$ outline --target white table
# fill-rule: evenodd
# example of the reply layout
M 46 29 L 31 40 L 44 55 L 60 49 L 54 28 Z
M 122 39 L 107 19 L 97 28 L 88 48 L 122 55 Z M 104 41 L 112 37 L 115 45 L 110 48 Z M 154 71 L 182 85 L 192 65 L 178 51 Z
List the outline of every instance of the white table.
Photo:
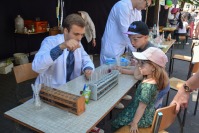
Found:
M 43 103 L 41 110 L 35 110 L 32 99 L 17 107 L 6 112 L 5 112 L 4 116 L 8 118 L 29 128 L 38 132 L 53 133 L 84 133 L 88 132 L 100 122 L 114 107 L 121 99 L 133 86 L 137 82 L 132 75 L 127 75 L 119 74 L 119 83 L 100 99 L 98 101 L 94 101 L 90 100 L 89 104 L 86 107 L 86 111 L 79 116 L 73 114 L 53 106 Z M 81 76 L 77 78 L 60 87 L 59 89 L 78 95 L 80 91 L 83 87 L 85 82 L 85 76 Z

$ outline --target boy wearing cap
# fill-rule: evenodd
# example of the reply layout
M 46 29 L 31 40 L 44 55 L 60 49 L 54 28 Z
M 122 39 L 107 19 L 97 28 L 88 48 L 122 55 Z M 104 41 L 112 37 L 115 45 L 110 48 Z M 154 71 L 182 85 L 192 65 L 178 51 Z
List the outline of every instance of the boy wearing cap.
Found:
M 144 22 L 140 21 L 135 21 L 132 23 L 131 24 L 128 29 L 128 32 L 125 33 L 129 35 L 128 36 L 130 40 L 133 47 L 137 49 L 137 52 L 141 52 L 145 50 L 150 47 L 154 47 L 154 45 L 148 41 L 148 37 L 149 33 L 148 27 Z
M 148 37 L 149 33 L 148 27 L 144 22 L 140 21 L 135 21 L 132 23 L 131 24 L 128 29 L 128 32 L 127 32 L 123 34 L 127 34 L 133 47 L 137 49 L 137 52 L 141 52 L 145 50 L 150 47 L 156 47 L 153 44 L 148 41 Z M 121 72 L 119 73 L 126 74 L 134 74 L 134 71 L 128 69 L 124 69 L 121 67 L 116 68 Z M 118 103 L 116 106 L 116 108 L 121 109 L 125 108 L 123 107 L 125 106 L 121 103 Z M 135 65 L 136 61 L 137 60 L 132 59 L 131 62 L 132 65 Z M 138 78 L 140 77 L 135 77 Z
M 153 119 L 155 111 L 155 107 L 154 109 L 157 94 L 159 90 L 161 90 L 167 86 L 169 82 L 169 79 L 167 74 L 165 70 L 166 63 L 168 62 L 168 59 L 164 52 L 158 48 L 152 47 L 149 48 L 142 52 L 133 52 L 133 56 L 138 60 L 138 64 L 139 70 L 141 75 L 143 75 L 143 79 L 141 83 L 139 84 L 134 97 L 133 101 L 119 114 L 117 118 L 113 120 L 111 124 L 114 131 L 115 130 L 121 128 L 122 126 L 126 126 L 129 125 L 129 128 L 130 132 L 137 133 L 139 127 L 150 127 L 152 124 Z
M 137 52 L 142 52 L 148 48 L 151 47 L 155 47 L 152 43 L 148 41 L 148 37 L 149 33 L 148 27 L 144 22 L 140 21 L 136 21 L 132 23 L 131 24 L 128 29 L 128 32 L 125 33 L 126 35 L 127 33 L 133 47 L 137 49 Z M 117 68 L 119 69 L 121 73 L 126 74 L 134 74 L 134 71 L 127 69 L 123 69 L 120 67 Z M 132 65 L 135 65 L 136 64 L 136 60 L 132 59 Z
M 141 10 L 143 10 L 147 8 L 151 5 L 152 1 L 153 0 L 120 0 L 113 6 L 108 17 L 104 33 L 102 39 L 101 43 L 100 60 L 100 65 L 105 64 L 107 59 L 111 58 L 115 58 L 120 57 L 124 52 L 126 47 L 131 49 L 131 51 L 135 51 L 135 50 L 131 45 L 129 40 L 127 36 L 122 33 L 126 32 L 129 26 L 133 21 L 137 21 L 142 19 Z M 127 95 L 126 97 L 125 95 L 125 100 L 127 100 L 131 99 L 131 96 Z
M 142 19 L 141 10 L 143 10 L 147 8 L 151 5 L 152 0 L 120 0 L 113 6 L 108 17 L 104 33 L 102 39 L 101 43 L 100 62 L 101 65 L 106 63 L 106 60 L 109 58 L 115 58 L 120 56 L 124 54 L 125 48 L 129 47 L 132 50 L 130 51 L 135 51 L 135 50 L 131 45 L 129 40 L 127 36 L 124 34 L 123 33 L 127 31 L 130 24 L 134 21 L 139 21 Z
M 148 27 L 144 22 L 138 21 L 134 21 L 129 27 L 128 32 L 125 33 L 128 34 L 129 38 L 131 41 L 132 45 L 136 48 L 137 48 L 137 52 L 142 52 L 147 49 L 151 47 L 156 47 L 153 44 L 148 41 L 148 36 L 149 32 Z M 119 73 L 126 74 L 134 74 L 134 77 L 139 80 L 143 79 L 142 78 L 142 76 L 139 72 L 137 64 L 137 60 L 136 59 L 132 59 L 131 62 L 131 64 L 136 66 L 135 69 L 132 70 L 123 68 L 118 66 L 117 69 L 121 72 Z M 169 83 L 158 95 L 155 106 L 156 109 L 162 106 L 163 96 L 169 91 L 170 87 Z

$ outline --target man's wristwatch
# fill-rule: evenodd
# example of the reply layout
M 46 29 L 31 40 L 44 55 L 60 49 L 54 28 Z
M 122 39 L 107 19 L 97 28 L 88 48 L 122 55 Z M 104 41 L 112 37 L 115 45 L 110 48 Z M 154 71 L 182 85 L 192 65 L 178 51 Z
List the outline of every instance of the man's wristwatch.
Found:
M 189 89 L 189 85 L 188 87 L 185 83 L 183 86 L 186 92 L 192 92 L 190 88 Z

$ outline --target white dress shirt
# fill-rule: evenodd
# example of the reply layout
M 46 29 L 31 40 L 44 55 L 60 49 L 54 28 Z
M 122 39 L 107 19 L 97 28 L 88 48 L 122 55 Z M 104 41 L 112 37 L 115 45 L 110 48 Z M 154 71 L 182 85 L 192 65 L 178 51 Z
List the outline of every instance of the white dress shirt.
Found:
M 64 42 L 64 34 L 59 34 L 55 36 L 50 36 L 44 39 L 42 42 L 41 46 L 32 63 L 32 68 L 35 72 L 39 73 L 39 75 L 36 80 L 36 83 L 42 83 L 43 78 L 42 75 L 51 75 L 51 83 L 52 87 L 56 87 L 55 88 L 66 83 L 67 67 L 66 68 L 67 63 L 66 63 L 69 52 L 67 49 L 64 49 L 62 54 L 55 60 L 52 59 L 50 53 L 51 49 Z M 75 61 L 74 62 L 74 71 L 72 72 L 70 80 L 71 80 L 81 75 L 84 69 L 84 68 L 89 67 L 93 68 L 94 71 L 94 65 L 87 53 L 85 51 L 83 47 L 80 42 L 81 47 L 76 49 L 74 52 Z
M 128 31 L 128 28 L 132 22 L 137 21 L 141 21 L 142 17 L 141 15 L 141 11 L 136 9 L 133 9 L 133 6 L 131 0 L 121 0 L 114 5 L 111 10 L 107 21 L 104 33 L 102 39 L 101 45 L 100 62 L 102 64 L 104 64 L 107 58 L 115 58 L 122 55 L 124 53 L 125 47 L 128 47 L 132 50 L 130 51 L 135 51 L 135 49 L 131 44 L 130 39 L 129 39 L 127 34 L 123 34 Z

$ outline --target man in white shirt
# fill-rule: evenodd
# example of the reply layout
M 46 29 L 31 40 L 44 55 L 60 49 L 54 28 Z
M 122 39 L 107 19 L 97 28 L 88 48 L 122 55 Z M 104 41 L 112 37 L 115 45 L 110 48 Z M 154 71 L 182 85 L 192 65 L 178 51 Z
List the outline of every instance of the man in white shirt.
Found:
M 110 58 L 116 58 L 120 56 L 124 53 L 126 47 L 132 51 L 135 51 L 135 48 L 132 46 L 127 34 L 123 33 L 127 32 L 130 24 L 135 21 L 141 21 L 142 17 L 141 14 L 141 10 L 148 8 L 149 5 L 151 5 L 152 0 L 121 0 L 114 5 L 111 10 L 107 21 L 105 30 L 102 39 L 101 45 L 100 62 L 101 65 L 106 63 L 106 60 Z M 127 95 L 127 99 L 131 99 L 131 97 Z M 121 108 L 123 107 L 122 105 Z
M 55 36 L 51 36 L 47 37 L 43 40 L 40 48 L 37 54 L 36 54 L 32 64 L 32 68 L 35 72 L 39 73 L 39 75 L 36 80 L 36 83 L 44 83 L 45 81 L 50 79 L 50 86 L 56 88 L 77 77 L 84 73 L 87 78 L 89 78 L 91 74 L 94 69 L 94 65 L 87 53 L 85 51 L 81 43 L 81 40 L 85 33 L 85 21 L 77 14 L 72 14 L 67 16 L 63 23 L 63 34 L 59 34 Z
M 140 21 L 142 18 L 141 14 L 141 10 L 145 9 L 146 8 L 151 4 L 151 0 L 121 0 L 114 5 L 111 10 L 107 21 L 106 26 L 102 39 L 101 50 L 100 57 L 100 61 L 101 65 L 105 63 L 107 58 L 115 58 L 122 55 L 124 53 L 125 47 L 128 47 L 132 50 L 130 51 L 135 51 L 135 49 L 133 48 L 127 35 L 122 33 L 128 32 L 127 31 L 130 24 L 135 21 Z

